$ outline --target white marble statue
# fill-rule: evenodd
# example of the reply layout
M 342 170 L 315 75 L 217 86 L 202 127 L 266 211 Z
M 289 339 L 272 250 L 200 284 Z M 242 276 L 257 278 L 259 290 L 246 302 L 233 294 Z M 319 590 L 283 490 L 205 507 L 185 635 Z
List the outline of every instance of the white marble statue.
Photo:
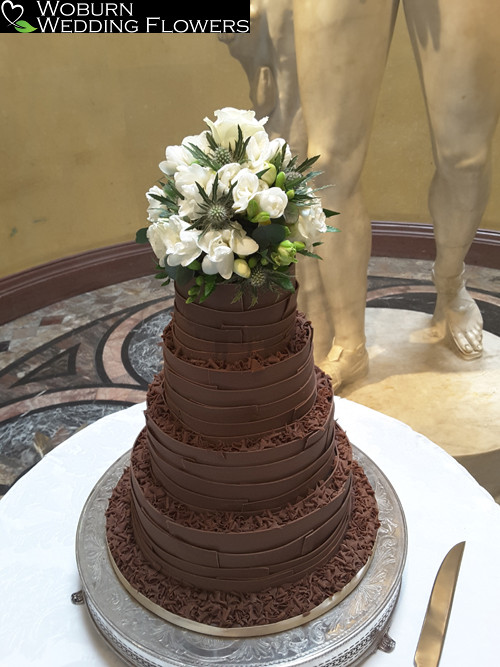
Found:
M 322 155 L 316 166 L 323 171 L 322 182 L 333 186 L 322 191 L 323 205 L 341 213 L 334 223 L 343 230 L 338 234 L 329 234 L 321 250 L 323 262 L 304 262 L 299 266 L 300 305 L 315 326 L 315 352 L 319 365 L 332 376 L 335 389 L 368 373 L 368 356 L 365 344 L 365 315 L 367 270 L 371 249 L 371 229 L 360 191 L 360 177 L 366 154 L 376 106 L 400 0 L 252 0 L 252 34 L 236 37 L 230 48 L 233 56 L 241 60 L 250 82 L 251 98 L 257 112 L 269 115 L 272 129 L 282 136 L 289 136 L 292 148 L 310 156 Z M 496 0 L 401 0 L 420 76 L 428 117 L 436 170 L 429 190 L 429 207 L 434 227 L 436 254 L 432 276 L 438 294 L 433 322 L 457 353 L 470 360 L 482 354 L 482 318 L 478 307 L 465 289 L 464 261 L 487 204 L 490 188 L 492 140 L 500 112 L 500 3 Z

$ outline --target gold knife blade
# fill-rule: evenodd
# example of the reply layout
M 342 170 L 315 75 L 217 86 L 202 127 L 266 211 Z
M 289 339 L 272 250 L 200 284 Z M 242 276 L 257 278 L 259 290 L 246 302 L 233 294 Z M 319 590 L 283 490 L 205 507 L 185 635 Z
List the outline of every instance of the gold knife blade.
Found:
M 428 604 L 414 658 L 414 667 L 438 667 L 440 660 L 447 629 L 457 581 L 466 541 L 459 543 L 452 547 L 444 559 L 437 573 Z

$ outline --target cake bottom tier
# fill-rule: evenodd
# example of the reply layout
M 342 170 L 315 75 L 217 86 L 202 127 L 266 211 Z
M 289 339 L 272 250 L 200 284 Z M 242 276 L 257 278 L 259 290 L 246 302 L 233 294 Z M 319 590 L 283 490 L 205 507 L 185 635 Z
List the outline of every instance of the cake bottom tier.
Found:
M 379 525 L 377 505 L 372 488 L 361 467 L 354 461 L 352 465 L 353 483 L 353 504 L 350 522 L 340 547 L 329 561 L 310 574 L 297 581 L 276 586 L 258 592 L 240 593 L 205 590 L 181 583 L 174 578 L 160 573 L 148 563 L 135 541 L 132 523 L 130 468 L 126 469 L 111 495 L 106 516 L 107 543 L 113 561 L 121 576 L 133 590 L 146 598 L 154 605 L 170 613 L 200 624 L 222 628 L 249 627 L 279 623 L 294 617 L 306 614 L 346 587 L 368 562 L 373 550 Z

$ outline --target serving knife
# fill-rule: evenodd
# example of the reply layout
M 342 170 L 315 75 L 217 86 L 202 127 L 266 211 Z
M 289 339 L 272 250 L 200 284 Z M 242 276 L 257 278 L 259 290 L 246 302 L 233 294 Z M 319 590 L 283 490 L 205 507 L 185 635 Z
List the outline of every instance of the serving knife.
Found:
M 414 667 L 438 667 L 440 661 L 458 577 L 465 545 L 465 542 L 460 542 L 450 549 L 443 561 L 437 573 L 428 604 L 414 658 Z

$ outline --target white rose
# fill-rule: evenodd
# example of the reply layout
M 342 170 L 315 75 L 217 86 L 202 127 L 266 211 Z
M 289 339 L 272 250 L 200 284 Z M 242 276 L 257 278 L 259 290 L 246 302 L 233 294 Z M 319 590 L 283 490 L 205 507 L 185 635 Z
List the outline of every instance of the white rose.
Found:
M 285 192 L 280 188 L 276 187 L 272 187 L 258 192 L 254 197 L 258 204 L 261 211 L 268 213 L 271 218 L 278 218 L 282 216 L 288 203 L 288 198 Z
M 218 273 L 225 279 L 229 279 L 232 275 L 234 266 L 234 253 L 241 255 L 248 255 L 252 254 L 258 250 L 258 244 L 246 234 L 240 224 L 236 223 L 233 227 L 220 230 L 212 230 L 200 236 L 198 243 L 199 246 L 206 254 L 202 262 L 202 269 L 205 274 L 212 275 Z
M 147 232 L 148 239 L 155 254 L 159 261 L 160 266 L 164 266 L 166 256 L 168 265 L 173 266 L 181 265 L 186 266 L 199 257 L 201 253 L 197 242 L 200 232 L 196 230 L 188 230 L 189 224 L 184 221 L 180 216 L 173 215 L 166 219 L 162 219 L 150 225 Z
M 147 211 L 148 215 L 147 219 L 151 222 L 156 222 L 161 217 L 168 217 L 168 211 L 165 205 L 160 202 L 151 195 L 164 196 L 164 194 L 161 188 L 157 186 L 152 186 L 148 192 L 146 193 L 146 197 L 149 203 Z
M 234 181 L 235 182 L 235 186 L 233 190 L 233 209 L 237 212 L 245 212 L 248 206 L 249 201 L 258 193 L 262 186 L 262 185 L 255 173 L 254 173 L 247 168 L 243 168 L 238 173 Z
M 207 124 L 210 128 L 215 141 L 221 146 L 228 148 L 235 143 L 238 137 L 238 125 L 241 128 L 244 139 L 252 136 L 263 129 L 264 124 L 267 122 L 267 117 L 260 120 L 255 119 L 255 112 L 250 110 L 246 111 L 236 109 L 231 107 L 227 107 L 220 110 L 215 111 L 216 121 L 214 122 L 207 118 L 204 119 Z
M 317 202 L 308 207 L 301 207 L 298 221 L 295 227 L 292 240 L 301 241 L 306 244 L 307 249 L 311 249 L 312 245 L 321 239 L 321 235 L 327 231 L 326 216 L 322 208 L 321 204 Z
M 183 139 L 181 145 L 169 146 L 165 150 L 166 159 L 159 164 L 160 171 L 168 175 L 173 175 L 181 165 L 190 166 L 196 159 L 188 148 L 188 144 L 193 144 L 207 153 L 208 145 L 206 138 L 206 131 L 201 134 L 189 136 Z

